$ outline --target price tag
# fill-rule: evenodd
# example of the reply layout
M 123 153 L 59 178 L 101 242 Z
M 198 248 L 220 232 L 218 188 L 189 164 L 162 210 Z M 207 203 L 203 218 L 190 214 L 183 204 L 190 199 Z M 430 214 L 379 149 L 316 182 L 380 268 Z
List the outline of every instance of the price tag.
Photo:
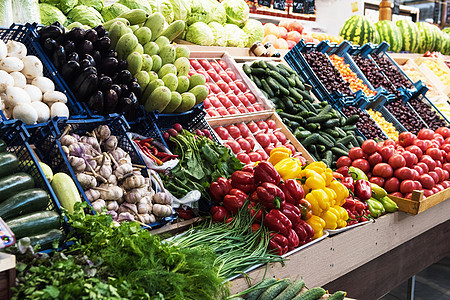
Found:
M 358 6 L 358 2 L 356 1 L 352 2 L 351 5 L 352 13 L 357 12 L 359 10 Z
M 271 5 L 271 0 L 258 0 L 258 4 L 262 6 L 270 7 Z
M 273 9 L 281 10 L 285 10 L 285 0 L 274 0 L 273 3 Z
M 296 13 L 304 13 L 304 1 L 302 0 L 293 0 L 293 12 Z

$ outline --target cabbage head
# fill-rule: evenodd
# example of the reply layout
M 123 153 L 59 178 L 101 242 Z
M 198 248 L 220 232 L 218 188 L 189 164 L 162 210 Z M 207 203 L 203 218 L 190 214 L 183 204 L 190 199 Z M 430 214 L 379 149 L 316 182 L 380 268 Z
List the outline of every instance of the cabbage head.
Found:
M 56 7 L 52 5 L 44 3 L 40 3 L 39 6 L 40 7 L 41 23 L 46 26 L 46 25 L 50 25 L 57 21 L 64 25 L 66 23 L 67 19 L 65 15 Z
M 83 5 L 94 8 L 95 9 L 100 13 L 104 6 L 104 0 L 78 0 L 78 5 Z
M 227 17 L 227 23 L 233 24 L 237 25 L 241 27 L 244 26 L 247 21 L 249 17 L 249 8 L 245 0 L 225 0 L 220 4 L 222 4 L 225 9 L 225 10 Z
M 61 0 L 57 6 L 64 14 L 68 14 L 71 9 L 72 9 L 79 4 L 78 1 L 79 0 Z
M 70 11 L 67 17 L 73 22 L 78 22 L 84 25 L 88 25 L 92 28 L 103 23 L 104 22 L 102 17 L 99 12 L 95 9 L 94 8 L 83 5 L 79 5 Z
M 130 9 L 142 9 L 148 13 L 148 14 L 152 14 L 156 9 L 156 4 L 153 2 L 145 0 L 120 0 L 116 3 L 119 3 L 129 8 Z
M 211 28 L 214 36 L 214 41 L 213 45 L 215 46 L 226 47 L 227 45 L 227 34 L 224 28 L 224 26 L 217 22 L 212 22 L 207 25 Z
M 158 11 L 164 16 L 165 20 L 168 24 L 172 23 L 174 19 L 174 12 L 173 7 L 170 1 L 168 0 L 161 0 L 158 5 Z
M 187 20 L 187 25 L 191 25 L 197 22 L 209 23 L 210 21 L 211 9 L 210 5 L 208 1 L 200 0 L 192 0 L 191 4 L 191 8 L 189 16 Z
M 39 3 L 44 3 L 52 5 L 57 7 L 59 5 L 60 1 L 61 0 L 39 0 Z
M 106 6 L 102 9 L 101 14 L 105 22 L 106 22 L 113 19 L 117 17 L 123 13 L 130 11 L 131 10 L 127 7 L 119 3 L 114 3 L 114 4 L 107 6 Z
M 248 37 L 244 31 L 236 25 L 232 24 L 225 24 L 224 28 L 227 34 L 227 47 L 245 47 L 247 44 Z
M 242 29 L 246 33 L 248 37 L 248 41 L 247 42 L 246 47 L 251 47 L 255 42 L 259 41 L 259 42 L 263 40 L 264 36 L 264 29 L 262 24 L 260 21 L 253 19 L 249 19 L 245 25 Z
M 213 44 L 214 40 L 214 36 L 212 31 L 211 29 L 206 23 L 202 22 L 197 22 L 189 26 L 186 35 L 186 41 L 199 45 L 205 46 L 209 46 Z
M 172 4 L 174 15 L 174 20 L 181 20 L 186 22 L 188 18 L 190 12 L 191 6 L 191 1 L 189 0 L 170 0 L 171 5 Z
M 220 3 L 215 0 L 209 0 L 211 9 L 210 22 L 216 22 L 222 24 L 222 25 L 226 23 L 227 19 L 227 17 L 224 6 Z

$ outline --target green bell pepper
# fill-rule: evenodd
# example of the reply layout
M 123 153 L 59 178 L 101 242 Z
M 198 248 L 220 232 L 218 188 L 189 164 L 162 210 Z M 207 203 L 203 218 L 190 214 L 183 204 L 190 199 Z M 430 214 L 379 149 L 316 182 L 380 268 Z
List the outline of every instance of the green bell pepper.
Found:
M 387 196 L 387 192 L 381 187 L 376 184 L 372 183 L 369 184 L 371 184 L 372 192 L 372 197 L 378 200 L 379 200 L 384 197 Z
M 367 180 L 368 182 L 368 178 L 366 174 L 361 170 L 357 168 L 353 167 L 349 167 L 349 173 L 355 181 L 361 179 Z
M 379 217 L 379 216 L 385 212 L 384 206 L 377 200 L 373 198 L 369 198 L 371 199 L 366 200 L 367 205 L 368 203 L 369 210 L 372 216 L 375 218 Z
M 383 206 L 384 207 L 386 212 L 390 213 L 394 212 L 399 209 L 398 208 L 397 204 L 387 196 L 386 196 L 379 199 L 378 200 Z

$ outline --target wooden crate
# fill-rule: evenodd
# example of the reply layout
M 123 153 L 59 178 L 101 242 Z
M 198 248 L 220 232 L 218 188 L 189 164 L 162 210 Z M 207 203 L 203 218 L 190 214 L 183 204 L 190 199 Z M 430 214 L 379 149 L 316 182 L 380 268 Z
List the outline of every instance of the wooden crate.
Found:
M 442 91 L 445 95 L 450 96 L 450 86 L 446 86 L 441 80 L 427 65 L 423 64 L 424 61 L 436 61 L 441 68 L 450 76 L 450 70 L 443 60 L 441 59 L 423 57 L 419 57 L 415 59 L 415 62 L 423 72 L 433 83 L 436 87 Z
M 275 121 L 277 128 L 281 129 L 280 131 L 285 134 L 286 138 L 290 141 L 295 148 L 297 152 L 300 152 L 303 157 L 310 163 L 315 161 L 314 159 L 308 152 L 300 143 L 290 131 L 283 123 L 276 112 L 260 112 L 259 114 L 249 115 L 239 115 L 221 118 L 219 119 L 207 119 L 207 121 L 212 128 L 220 126 L 226 126 L 243 122 L 247 124 L 252 121 L 257 121 L 271 119 Z
M 399 210 L 408 213 L 416 215 L 450 198 L 450 188 L 448 188 L 435 194 L 429 197 L 424 198 L 423 191 L 413 191 L 411 199 L 407 199 L 393 196 L 389 195 L 389 199 L 390 198 L 398 204 Z

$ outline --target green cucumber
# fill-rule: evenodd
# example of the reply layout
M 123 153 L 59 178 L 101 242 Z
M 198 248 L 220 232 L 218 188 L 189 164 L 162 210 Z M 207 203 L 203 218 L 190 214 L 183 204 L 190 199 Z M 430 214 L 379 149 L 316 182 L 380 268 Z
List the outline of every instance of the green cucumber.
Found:
M 286 79 L 288 82 L 290 86 L 291 87 L 295 87 L 296 85 L 296 83 L 294 79 L 290 77 L 286 77 Z
M 277 283 L 277 280 L 274 278 L 268 278 L 270 279 L 265 279 L 259 283 L 257 284 L 257 288 L 255 285 L 255 290 L 252 291 L 246 294 L 245 297 L 246 300 L 257 300 L 258 297 L 268 288 L 273 285 Z
M 306 130 L 302 131 L 299 131 L 295 133 L 294 132 L 294 136 L 299 140 L 302 140 L 306 138 L 312 134 L 310 131 Z
M 357 137 L 356 135 L 356 139 L 360 147 L 362 144 L 363 144 L 364 140 L 361 136 L 358 135 Z
M 289 82 L 281 75 L 277 72 L 272 70 L 268 72 L 268 75 L 273 78 L 281 85 L 285 88 L 288 89 L 289 87 Z
M 287 66 L 282 63 L 279 63 L 277 66 L 278 68 L 283 69 L 289 73 L 289 74 L 298 76 L 296 72 L 294 70 Z
M 280 88 L 278 83 L 273 78 L 269 77 L 267 77 L 266 80 L 269 86 L 272 90 L 275 95 L 279 95 L 280 93 Z
M 328 300 L 343 300 L 345 297 L 347 293 L 343 291 L 338 291 L 336 292 L 329 297 Z
M 279 110 L 284 111 L 286 108 L 286 106 L 283 101 L 278 101 L 280 102 L 277 102 L 276 106 L 277 110 Z
M 327 115 L 330 111 L 331 113 L 332 107 L 332 106 L 328 104 L 327 105 L 323 107 L 321 111 L 319 112 L 318 116 L 325 115 Z
M 331 168 L 332 163 L 333 159 L 333 154 L 331 150 L 329 150 L 325 152 L 323 161 L 324 161 L 329 168 Z
M 309 123 L 324 123 L 330 119 L 331 117 L 330 113 L 325 115 L 319 115 L 312 117 L 307 118 L 305 121 Z
M 310 101 L 308 102 L 312 102 L 315 100 L 310 96 L 309 92 L 305 91 L 299 91 L 299 92 L 303 97 L 303 99 Z
M 297 101 L 303 100 L 303 96 L 298 92 L 297 91 L 296 89 L 291 87 L 288 91 L 289 91 L 290 96 L 294 97 Z
M 264 96 L 268 99 L 271 98 L 269 94 L 263 90 L 261 88 L 260 90 Z
M 307 118 L 311 117 L 316 116 L 314 113 L 304 110 L 305 111 L 302 111 L 298 114 L 303 118 Z
M 303 100 L 303 104 L 308 110 L 317 114 L 318 112 L 314 106 L 313 106 L 311 102 L 307 101 L 304 98 Z
M 316 145 L 311 145 L 307 148 L 308 150 L 308 151 L 315 159 L 316 160 L 320 160 L 320 157 L 317 151 L 317 149 Z
M 290 113 L 294 112 L 294 104 L 291 100 L 290 98 L 283 96 L 280 98 L 285 105 L 286 109 L 286 111 Z
M 7 145 L 4 140 L 0 139 L 0 152 L 5 152 L 7 148 Z
M 291 78 L 295 78 L 294 79 L 296 83 L 296 86 L 299 90 L 304 91 L 305 91 L 305 87 L 302 81 L 298 75 L 292 75 Z
M 257 61 L 256 63 L 258 66 L 259 67 L 265 69 L 269 68 L 268 67 L 267 63 L 263 60 L 259 60 L 261 61 Z
M 327 121 L 323 124 L 325 128 L 334 128 L 338 126 L 339 126 L 339 119 L 331 119 Z
M 252 71 L 251 73 L 251 67 L 249 65 L 245 64 L 244 64 L 242 68 L 243 68 L 243 70 L 247 75 L 251 75 Z
M 352 139 L 352 135 L 348 135 L 336 141 L 336 143 L 342 143 L 344 145 L 348 144 Z
M 48 194 L 44 190 L 37 188 L 33 188 L 22 191 L 7 199 L 0 204 L 0 217 L 5 220 L 11 219 L 17 217 L 21 215 L 28 214 L 37 211 L 41 211 L 48 207 L 49 202 L 49 198 Z
M 315 134 L 312 134 L 303 140 L 301 143 L 305 148 L 316 143 L 319 139 L 320 135 L 317 133 L 313 133 Z
M 289 96 L 290 94 L 289 90 L 281 85 L 279 85 L 280 92 L 282 95 Z M 294 99 L 297 101 L 300 99 Z
M 263 79 L 265 78 L 261 79 L 261 88 L 269 95 L 269 99 L 270 98 L 275 96 L 274 93 L 270 87 L 265 79 Z
M 277 66 L 274 63 L 270 62 L 265 62 L 266 66 L 266 68 L 267 68 L 273 71 L 278 72 L 280 72 L 277 70 L 279 70 Z
M 255 83 L 257 87 L 261 89 L 262 85 L 260 79 L 257 77 L 253 75 L 251 75 L 253 79 L 252 79 L 254 83 Z
M 340 125 L 343 126 L 345 125 L 347 119 L 346 118 L 342 116 L 341 118 L 340 116 Z
M 351 116 L 346 120 L 345 125 L 352 125 L 356 124 L 359 120 L 360 116 L 359 118 L 359 115 L 353 115 Z
M 337 127 L 334 129 L 328 128 L 323 131 L 334 138 L 339 138 L 340 134 L 337 132 L 336 128 L 339 128 Z
M 34 179 L 28 174 L 20 172 L 1 178 L 0 181 L 0 203 L 21 191 L 29 189 L 34 187 Z
M 321 134 L 329 140 L 332 145 L 334 145 L 336 143 L 336 139 L 324 131 L 322 131 Z
M 315 287 L 315 288 L 310 289 L 307 291 L 298 295 L 294 298 L 291 300 L 315 300 L 321 298 L 326 292 L 323 288 L 319 287 Z
M 334 129 L 339 135 L 339 137 L 345 137 L 346 135 L 345 131 L 344 131 L 339 127 L 335 127 Z
M 266 290 L 259 296 L 258 300 L 272 300 L 285 289 L 286 289 L 289 284 L 290 284 L 290 280 L 288 279 L 281 279 L 283 280 L 279 280 L 279 281 L 277 284 L 270 287 Z
M 1 152 L 0 155 L 0 178 L 13 173 L 15 172 L 19 164 L 19 161 L 17 157 L 14 153 L 5 152 Z
M 39 211 L 12 219 L 7 222 L 6 223 L 15 235 L 17 240 L 26 236 L 30 236 L 44 233 L 52 229 L 56 229 L 60 228 L 60 216 L 57 212 L 51 211 Z
M 336 142 L 335 147 L 337 147 L 347 152 L 348 154 L 349 149 L 343 144 L 339 142 Z
M 63 237 L 63 235 L 61 231 L 57 229 L 53 229 L 43 234 L 41 234 L 28 237 L 30 238 L 30 240 L 31 246 L 35 246 L 39 244 L 40 245 L 42 250 L 48 249 L 52 247 L 54 241 L 56 240 L 60 241 Z
M 332 147 L 331 149 L 332 153 L 337 155 L 339 157 L 344 156 L 348 156 L 348 151 L 344 151 L 344 150 L 337 147 Z
M 296 74 L 295 75 L 291 74 L 287 71 L 285 69 L 278 67 L 281 65 L 279 64 L 278 63 L 277 69 L 276 71 L 284 77 L 286 77 L 295 76 Z
M 252 66 L 251 73 L 251 74 L 257 77 L 262 78 L 260 77 L 264 77 L 266 76 L 266 72 L 265 69 L 259 68 L 253 68 Z
M 319 139 L 318 137 L 317 143 L 318 143 L 325 146 L 326 148 L 330 148 L 334 146 L 334 143 L 333 143 L 324 136 L 321 134 L 319 134 Z
M 325 152 L 327 148 L 326 146 L 319 144 L 317 144 L 316 147 L 318 153 L 321 154 Z
M 316 123 L 307 123 L 305 126 L 306 129 L 312 131 L 320 130 L 320 124 Z
M 281 118 L 286 118 L 292 121 L 295 121 L 303 124 L 304 120 L 301 116 L 297 115 L 289 114 L 284 112 L 280 112 L 278 113 Z

